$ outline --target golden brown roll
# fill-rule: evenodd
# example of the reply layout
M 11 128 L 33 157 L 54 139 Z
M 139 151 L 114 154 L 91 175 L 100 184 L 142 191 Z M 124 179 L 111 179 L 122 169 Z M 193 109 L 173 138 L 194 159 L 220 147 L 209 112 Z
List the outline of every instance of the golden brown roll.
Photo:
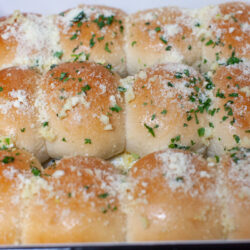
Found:
M 60 31 L 60 43 L 62 48 L 61 55 L 63 61 L 83 61 L 88 60 L 103 64 L 113 68 L 117 72 L 122 75 L 126 75 L 126 59 L 124 49 L 124 22 L 126 15 L 123 11 L 114 8 L 102 6 L 79 5 L 78 7 L 62 12 L 55 18 Z
M 236 61 L 249 60 L 250 58 L 250 22 L 249 18 L 250 4 L 238 1 L 234 2 L 224 3 L 219 5 L 207 7 L 200 11 L 202 25 L 205 26 L 206 32 L 204 32 L 202 39 L 202 53 L 203 61 L 202 65 L 205 70 L 210 68 L 214 69 L 221 63 L 230 65 Z
M 132 168 L 129 175 L 129 183 L 132 188 L 129 197 L 127 205 L 127 241 L 152 241 L 175 240 L 198 240 L 219 239 L 223 238 L 223 228 L 221 224 L 221 208 L 216 195 L 216 169 L 213 164 L 209 164 L 199 156 L 188 152 L 176 150 L 166 150 L 153 153 L 146 156 L 139 160 Z
M 202 91 L 203 87 L 203 81 L 200 75 L 191 67 L 180 64 L 168 63 L 170 64 L 157 65 L 140 72 L 133 78 L 129 77 L 123 80 L 123 84 L 127 89 L 125 96 L 127 104 L 126 109 L 126 147 L 129 152 L 138 154 L 142 156 L 157 150 L 168 148 L 190 149 L 202 152 L 206 147 L 208 135 L 206 128 L 206 107 L 209 103 L 208 99 Z
M 52 243 L 75 242 L 101 242 L 124 241 L 125 237 L 125 218 L 120 203 L 120 195 L 119 191 L 120 177 L 116 172 L 113 166 L 109 163 L 99 159 L 87 157 L 79 157 L 67 158 L 63 159 L 56 164 L 49 167 L 43 175 L 47 185 L 40 185 L 40 189 L 38 193 L 33 195 L 31 194 L 29 198 L 29 203 L 25 212 L 25 218 L 23 224 L 22 243 Z
M 34 178 L 39 173 L 41 172 L 41 166 L 37 160 L 33 156 L 26 152 L 21 150 L 15 149 L 2 149 L 0 152 L 0 226 L 0 243 L 5 245 L 10 244 L 21 244 L 21 239 L 23 222 L 22 220 L 25 213 L 25 205 L 24 201 L 21 197 L 25 196 L 26 187 L 33 177 Z
M 215 86 L 213 90 L 213 109 L 217 111 L 212 113 L 209 117 L 210 121 L 210 126 L 212 131 L 213 137 L 209 148 L 210 154 L 222 154 L 234 147 L 243 147 L 250 148 L 250 142 L 250 93 L 249 85 L 250 83 L 249 66 L 241 63 L 232 65 L 219 67 L 211 80 Z
M 199 42 L 199 22 L 192 11 L 175 7 L 166 7 L 162 8 L 152 9 L 138 12 L 129 16 L 126 23 L 125 48 L 127 59 L 127 66 L 129 74 L 133 74 L 146 67 L 161 63 L 173 62 L 178 63 L 186 63 L 190 65 L 196 62 L 196 60 L 200 59 L 201 53 L 201 48 Z
M 11 16 L 2 18 L 0 20 L 0 49 L 1 53 L 0 64 L 0 68 L 23 65 L 39 67 L 41 69 L 47 68 L 52 64 L 57 63 L 60 61 L 56 52 L 61 51 L 59 44 L 59 31 L 54 23 L 54 16 L 43 16 L 36 14 L 25 14 L 15 11 Z
M 38 122 L 38 115 L 37 110 L 34 106 L 36 95 L 36 88 L 41 79 L 40 75 L 35 70 L 22 67 L 10 67 L 12 68 L 7 68 L 0 71 L 0 129 L 1 145 L 7 147 L 13 146 L 13 144 L 20 148 L 24 148 L 38 157 L 40 161 L 44 161 L 48 159 L 47 151 L 45 147 L 45 142 L 39 133 L 40 124 Z
M 118 88 L 119 84 L 119 76 L 103 66 L 94 63 L 86 62 L 76 62 L 74 63 L 65 63 L 58 66 L 47 72 L 41 85 L 39 95 L 36 104 L 40 112 L 40 121 L 42 125 L 41 132 L 45 139 L 48 153 L 51 157 L 58 158 L 71 155 L 80 155 L 97 156 L 103 158 L 109 158 L 123 151 L 125 143 L 124 120 L 124 104 L 123 97 Z
M 228 239 L 250 239 L 250 230 L 249 226 L 250 218 L 250 153 L 249 149 L 242 149 L 236 148 L 233 150 L 231 150 L 229 154 L 221 159 L 220 165 L 221 175 L 220 180 L 223 187 L 221 192 L 225 205 L 223 216 L 223 222 Z

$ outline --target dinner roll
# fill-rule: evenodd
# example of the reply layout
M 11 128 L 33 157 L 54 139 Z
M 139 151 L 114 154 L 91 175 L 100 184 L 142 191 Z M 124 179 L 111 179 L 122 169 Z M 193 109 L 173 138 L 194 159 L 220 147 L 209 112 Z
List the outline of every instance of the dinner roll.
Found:
M 26 187 L 29 182 L 36 173 L 40 171 L 41 167 L 38 161 L 30 154 L 22 150 L 14 149 L 2 149 L 0 152 L 0 226 L 0 244 L 21 244 L 21 236 L 22 220 L 25 213 L 25 206 L 24 202 L 22 198 L 25 195 Z
M 56 52 L 61 51 L 59 44 L 59 31 L 54 23 L 54 16 L 43 16 L 36 14 L 25 14 L 15 11 L 11 16 L 2 18 L 0 20 L 0 49 L 1 53 L 0 62 L 0 68 L 3 68 L 13 66 L 25 65 L 38 67 L 41 69 L 47 69 L 51 64 L 58 63 L 60 60 Z
M 126 62 L 125 53 L 123 49 L 124 43 L 124 21 L 126 14 L 121 10 L 109 7 L 93 5 L 80 5 L 77 7 L 60 13 L 56 18 L 58 26 L 60 30 L 60 42 L 62 49 L 62 60 L 71 61 L 83 61 L 88 60 L 107 65 L 115 71 L 122 75 L 126 75 Z
M 129 74 L 137 73 L 139 70 L 152 65 L 169 62 L 193 64 L 201 57 L 201 49 L 199 37 L 199 23 L 194 13 L 190 10 L 182 9 L 175 7 L 166 7 L 162 8 L 152 9 L 138 12 L 129 16 L 126 23 L 125 48 L 127 59 L 127 66 Z
M 120 177 L 116 172 L 113 166 L 109 163 L 99 159 L 86 157 L 77 156 L 72 158 L 64 158 L 55 165 L 53 165 L 47 169 L 43 176 L 47 184 L 39 187 L 41 187 L 39 193 L 30 196 L 29 204 L 26 210 L 25 222 L 23 224 L 23 243 L 48 243 L 81 242 L 99 242 L 124 241 L 125 237 L 125 218 L 120 203 L 120 196 L 119 191 Z
M 249 53 L 250 45 L 250 18 L 249 20 L 250 4 L 238 1 L 238 2 L 223 3 L 219 5 L 206 7 L 200 11 L 201 21 L 202 25 L 206 27 L 206 31 L 202 38 L 202 51 L 203 63 L 202 63 L 204 70 L 216 68 L 218 64 L 225 64 L 229 65 L 234 63 L 235 61 L 250 60 L 250 51 Z
M 221 209 L 216 194 L 216 168 L 201 157 L 188 152 L 177 150 L 166 150 L 150 154 L 137 161 L 129 173 L 129 182 L 132 188 L 128 198 L 127 211 L 127 241 L 152 241 L 175 240 L 198 240 L 219 239 L 223 238 L 223 228 L 220 221 Z
M 213 136 L 209 149 L 209 154 L 222 154 L 234 147 L 243 147 L 250 148 L 250 142 L 250 93 L 249 85 L 250 83 L 249 66 L 241 63 L 232 65 L 219 67 L 211 80 L 215 86 L 213 90 L 214 98 L 213 102 L 215 111 L 210 117 L 209 115 L 211 129 Z
M 48 152 L 51 157 L 56 158 L 72 155 L 82 155 L 97 156 L 103 158 L 109 158 L 123 151 L 125 142 L 124 121 L 124 108 L 123 97 L 118 88 L 119 84 L 119 76 L 103 66 L 89 62 L 76 62 L 72 63 L 66 63 L 59 65 L 47 72 L 41 85 L 39 95 L 36 104 L 40 112 L 40 121 L 42 125 L 41 132 L 45 139 Z
M 7 68 L 0 71 L 0 142 L 2 146 L 7 147 L 13 146 L 13 144 L 20 148 L 23 148 L 31 152 L 43 162 L 48 159 L 47 151 L 45 147 L 45 140 L 40 136 L 39 131 L 40 125 L 37 119 L 37 111 L 34 105 L 35 101 L 37 84 L 41 79 L 40 75 L 35 70 L 22 67 L 10 67 L 12 68 Z
M 250 153 L 249 149 L 242 149 L 236 148 L 230 152 L 229 156 L 223 156 L 220 163 L 221 165 L 222 175 L 220 179 L 224 186 L 224 199 L 226 204 L 227 204 L 224 210 L 224 224 L 227 225 L 227 229 L 228 239 L 250 239 L 250 230 L 249 226 L 250 218 Z
M 134 77 L 129 77 L 122 81 L 127 90 L 125 97 L 127 102 L 126 111 L 126 147 L 129 152 L 138 154 L 142 156 L 157 150 L 168 148 L 190 149 L 201 152 L 206 148 L 208 135 L 206 129 L 206 109 L 210 102 L 202 91 L 203 85 L 203 81 L 200 75 L 192 68 L 188 66 L 180 64 L 168 63 L 170 64 L 157 65 L 140 72 Z

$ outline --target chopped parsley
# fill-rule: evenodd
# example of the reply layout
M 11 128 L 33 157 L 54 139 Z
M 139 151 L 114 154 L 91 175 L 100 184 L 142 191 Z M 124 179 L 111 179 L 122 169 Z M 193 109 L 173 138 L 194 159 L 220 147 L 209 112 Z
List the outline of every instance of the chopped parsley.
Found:
M 92 143 L 91 139 L 87 138 L 85 138 L 85 144 L 92 144 Z
M 175 78 L 179 79 L 183 77 L 181 72 L 177 72 L 176 71 Z
M 231 57 L 228 59 L 226 64 L 229 65 L 237 64 L 243 61 L 242 60 L 242 59 L 235 57 L 235 51 L 233 51 Z
M 110 195 L 107 193 L 101 193 L 103 194 L 99 194 L 98 197 L 99 198 L 100 198 L 104 199 L 108 197 Z
M 214 128 L 214 124 L 211 122 L 209 122 L 209 127 Z
M 127 89 L 121 86 L 118 86 L 117 90 L 120 92 L 126 92 L 127 90 Z
M 234 134 L 233 137 L 238 145 L 239 141 L 240 143 L 240 137 L 238 135 Z
M 11 156 L 4 156 L 3 161 L 2 159 L 2 163 L 7 164 L 13 162 L 14 162 L 15 158 Z
M 209 46 L 213 44 L 214 44 L 213 40 L 210 39 L 207 43 L 206 41 L 206 44 L 204 45 Z
M 215 156 L 216 163 L 219 163 L 220 161 L 220 157 L 216 155 Z
M 0 92 L 4 91 L 3 90 L 3 87 L 1 85 L 0 87 Z
M 99 17 L 92 21 L 98 25 L 99 29 L 101 29 L 107 25 L 109 26 L 113 23 L 114 19 L 114 15 L 109 16 L 105 17 L 102 13 L 102 15 L 99 15 Z
M 205 128 L 202 127 L 197 130 L 199 137 L 203 137 L 205 134 Z
M 43 121 L 42 126 L 45 127 L 49 125 L 49 122 L 47 121 L 45 122 L 44 123 Z
M 161 111 L 161 114 L 166 115 L 167 114 L 167 110 L 165 109 Z
M 91 49 L 95 44 L 95 43 L 94 39 L 96 35 L 94 34 L 93 34 L 90 40 L 89 45 Z
M 160 27 L 156 27 L 155 30 L 156 32 L 160 32 L 161 30 L 161 28 Z
M 169 87 L 174 87 L 174 85 L 170 82 L 167 83 Z
M 63 55 L 63 52 L 62 51 L 58 51 L 54 53 L 53 56 L 59 58 L 57 59 L 61 59 Z
M 232 93 L 228 95 L 230 96 L 228 97 L 238 97 L 238 93 Z
M 64 78 L 68 76 L 66 75 L 69 73 L 63 72 L 60 74 L 59 80 L 62 81 L 64 81 L 66 79 L 68 78 Z
M 41 171 L 37 168 L 35 167 L 31 167 L 31 171 L 34 176 L 41 176 Z
M 88 84 L 86 85 L 82 87 L 81 86 L 81 91 L 85 93 L 87 92 L 85 91 L 89 91 L 91 88 Z
M 161 36 L 160 39 L 164 44 L 167 44 L 167 40 L 163 38 L 165 37 Z
M 220 92 L 220 89 L 218 89 L 216 93 L 216 97 L 222 98 L 226 98 L 225 97 L 224 93 Z
M 173 46 L 168 45 L 170 46 L 167 46 L 165 50 L 168 51 L 170 51 L 172 47 Z
M 19 130 L 23 133 L 24 131 L 25 133 L 26 128 L 23 128 Z
M 134 41 L 131 43 L 132 48 L 137 42 L 135 41 Z
M 154 137 L 155 137 L 155 134 L 153 128 L 149 126 L 145 123 L 144 122 L 144 127 L 147 128 L 148 132 Z
M 111 50 L 109 48 L 109 43 L 107 41 L 105 44 L 105 49 L 104 47 L 105 51 L 108 51 L 106 52 L 111 53 Z
M 114 105 L 116 106 L 110 107 L 110 110 L 118 113 L 118 112 L 122 110 L 122 108 L 116 104 Z
M 73 18 L 72 22 L 76 23 L 81 21 L 86 18 L 87 18 L 85 13 L 83 12 L 85 11 L 82 11 L 78 13 L 78 15 Z

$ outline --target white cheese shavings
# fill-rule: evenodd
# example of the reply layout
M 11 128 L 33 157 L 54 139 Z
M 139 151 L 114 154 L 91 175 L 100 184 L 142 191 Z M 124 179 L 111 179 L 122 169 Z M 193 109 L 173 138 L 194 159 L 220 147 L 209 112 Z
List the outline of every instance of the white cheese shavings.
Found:
M 81 104 L 82 104 L 87 108 L 88 108 L 90 107 L 90 103 L 86 101 L 86 100 L 83 94 L 80 95 L 71 97 L 69 97 L 66 101 L 66 102 L 61 110 L 58 114 L 58 117 L 61 119 L 65 118 L 67 115 L 67 111 L 69 111 L 71 110 L 80 103 Z

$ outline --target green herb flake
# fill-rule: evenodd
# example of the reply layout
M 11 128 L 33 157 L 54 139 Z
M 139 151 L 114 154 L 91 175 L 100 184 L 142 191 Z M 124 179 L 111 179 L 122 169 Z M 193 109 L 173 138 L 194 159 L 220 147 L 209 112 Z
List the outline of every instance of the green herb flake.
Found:
M 209 122 L 209 127 L 214 128 L 214 124 L 211 122 Z
M 156 33 L 157 32 L 160 32 L 161 30 L 161 26 L 160 28 L 159 26 L 155 28 Z
M 169 87 L 174 87 L 174 85 L 170 82 L 167 83 Z
M 118 86 L 117 90 L 120 92 L 126 92 L 127 90 L 127 89 L 121 86 Z
M 63 52 L 62 51 L 58 51 L 54 53 L 53 56 L 59 59 L 61 59 L 63 55 Z
M 165 109 L 164 108 L 161 112 L 162 115 L 166 115 L 167 114 L 167 110 Z
M 99 37 L 97 39 L 98 41 L 102 41 L 104 38 L 104 36 Z
M 134 41 L 131 43 L 132 48 L 133 46 L 134 48 L 134 45 L 138 42 Z
M 41 171 L 36 167 L 31 167 L 31 171 L 34 176 L 41 176 Z
M 234 134 L 233 137 L 238 145 L 239 141 L 240 143 L 240 137 L 238 135 Z
M 215 156 L 216 163 L 219 163 L 220 161 L 220 157 L 216 155 Z
M 90 48 L 94 47 L 95 43 L 94 38 L 95 38 L 95 34 L 93 34 L 90 40 L 89 44 Z
M 210 39 L 207 43 L 206 41 L 206 44 L 204 45 L 209 46 L 213 44 L 214 44 L 213 40 Z
M 197 130 L 199 137 L 203 137 L 205 134 L 205 128 L 201 127 L 203 128 L 200 128 Z
M 111 53 L 111 50 L 109 48 L 109 43 L 107 41 L 105 44 L 105 49 L 104 47 L 105 51 L 108 51 L 106 52 Z
M 229 97 L 238 97 L 238 93 L 231 93 L 230 92 Z
M 233 51 L 231 57 L 228 59 L 226 64 L 229 65 L 238 64 L 243 61 L 242 60 L 242 59 L 235 57 L 235 51 Z
M 92 143 L 91 139 L 87 138 L 85 138 L 85 144 L 92 144 Z
M 147 128 L 148 132 L 154 137 L 155 137 L 155 134 L 153 128 L 149 126 L 145 123 L 144 122 L 144 127 Z
M 15 158 L 11 156 L 4 156 L 3 161 L 2 159 L 2 163 L 7 164 L 13 162 L 14 162 Z
M 101 193 L 103 194 L 99 194 L 98 197 L 99 198 L 100 198 L 104 199 L 108 197 L 110 195 L 107 193 Z
M 92 88 L 88 85 L 84 85 L 86 86 L 81 87 L 81 91 L 85 93 L 91 89 Z
M 170 51 L 172 47 L 172 45 L 171 47 L 170 45 L 165 48 L 166 51 Z
M 160 40 L 165 44 L 167 44 L 167 40 L 163 38 L 165 37 L 161 36 L 160 35 Z
M 122 110 L 122 108 L 116 104 L 115 106 L 111 107 L 110 106 L 110 110 L 118 113 L 118 112 Z
M 153 114 L 151 118 L 151 122 L 152 121 L 156 118 L 156 114 Z

